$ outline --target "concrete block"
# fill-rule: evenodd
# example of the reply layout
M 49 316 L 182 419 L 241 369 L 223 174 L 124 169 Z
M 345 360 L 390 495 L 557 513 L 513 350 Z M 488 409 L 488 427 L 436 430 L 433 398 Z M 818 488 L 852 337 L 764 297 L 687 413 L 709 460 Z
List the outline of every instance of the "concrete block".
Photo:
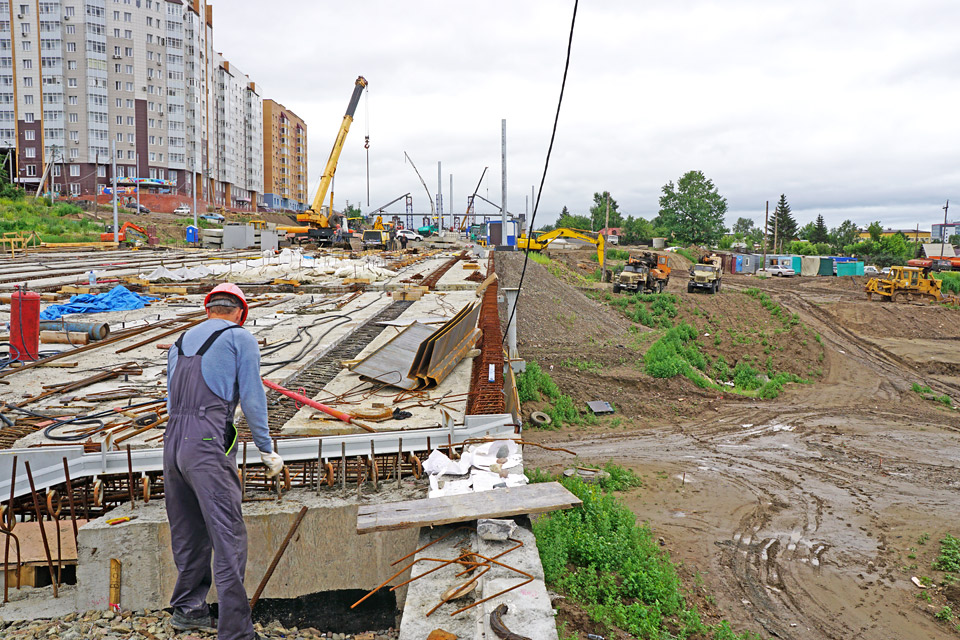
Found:
M 248 595 L 252 595 L 302 506 L 308 506 L 309 510 L 281 560 L 262 598 L 293 598 L 318 592 L 357 589 L 370 590 L 387 580 L 396 570 L 390 563 L 416 549 L 418 533 L 416 529 L 374 533 L 362 536 L 356 534 L 357 501 L 355 494 L 346 499 L 331 489 L 318 497 L 313 491 L 298 490 L 286 494 L 283 500 L 244 503 L 243 510 L 248 537 L 248 558 L 245 584 Z M 121 606 L 131 609 L 157 609 L 167 606 L 177 577 L 170 548 L 170 534 L 163 500 L 158 500 L 132 510 L 128 504 L 113 510 L 107 516 L 137 515 L 137 520 L 114 526 L 106 525 L 106 517 L 89 522 L 79 532 L 77 605 L 79 610 L 104 609 L 108 603 L 109 569 L 110 557 L 122 561 Z M 382 491 L 362 499 L 381 501 L 402 500 L 411 496 Z M 402 604 L 403 591 L 398 590 L 398 604 Z M 208 601 L 216 601 L 215 587 Z

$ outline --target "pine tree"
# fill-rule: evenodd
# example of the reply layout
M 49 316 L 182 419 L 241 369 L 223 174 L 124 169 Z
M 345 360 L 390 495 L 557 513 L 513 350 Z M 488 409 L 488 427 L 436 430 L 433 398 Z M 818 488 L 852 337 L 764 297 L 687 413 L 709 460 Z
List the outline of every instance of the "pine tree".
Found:
M 791 209 L 784 194 L 782 194 L 773 215 L 769 221 L 767 231 L 769 241 L 773 243 L 775 234 L 777 245 L 773 251 L 779 251 L 779 248 L 798 238 L 798 229 L 797 224 L 791 213 Z
M 816 220 L 813 231 L 811 235 L 810 242 L 815 244 L 820 243 L 827 243 L 829 240 L 829 231 L 826 225 L 822 214 L 819 214 Z

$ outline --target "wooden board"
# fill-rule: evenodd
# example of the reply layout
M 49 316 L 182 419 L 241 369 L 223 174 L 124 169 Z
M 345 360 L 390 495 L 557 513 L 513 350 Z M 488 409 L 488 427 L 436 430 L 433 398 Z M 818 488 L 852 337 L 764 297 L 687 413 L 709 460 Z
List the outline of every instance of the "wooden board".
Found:
M 549 482 L 460 495 L 383 504 L 359 505 L 357 519 L 357 534 L 363 534 L 373 532 L 444 524 L 474 520 L 480 518 L 494 518 L 541 513 L 578 506 L 583 502 L 557 482 Z
M 148 293 L 153 294 L 172 294 L 187 295 L 187 286 L 150 285 L 148 288 Z
M 46 558 L 41 537 L 38 522 L 19 522 L 12 531 L 19 538 L 21 551 L 20 562 L 24 564 L 31 563 L 41 563 L 46 565 Z M 60 558 L 64 561 L 76 562 L 77 557 L 77 551 L 74 539 L 72 524 L 69 518 L 62 518 L 59 523 L 60 535 Z M 56 529 L 52 521 L 44 521 L 43 523 L 50 549 L 52 561 L 56 566 L 57 558 L 57 540 Z M 11 543 L 10 562 L 12 567 L 16 561 L 15 546 Z M 77 519 L 78 528 L 87 522 L 83 519 Z M 3 566 L 3 556 L 0 554 L 0 567 Z

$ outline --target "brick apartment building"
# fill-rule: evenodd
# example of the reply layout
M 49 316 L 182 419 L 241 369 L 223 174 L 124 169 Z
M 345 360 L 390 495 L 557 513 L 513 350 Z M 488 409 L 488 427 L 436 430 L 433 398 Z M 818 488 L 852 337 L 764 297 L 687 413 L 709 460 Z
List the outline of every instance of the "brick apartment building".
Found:
M 307 194 L 308 179 L 307 170 L 307 127 L 305 122 L 293 112 L 274 100 L 266 99 L 263 103 L 264 206 L 279 210 L 305 211 L 308 207 Z

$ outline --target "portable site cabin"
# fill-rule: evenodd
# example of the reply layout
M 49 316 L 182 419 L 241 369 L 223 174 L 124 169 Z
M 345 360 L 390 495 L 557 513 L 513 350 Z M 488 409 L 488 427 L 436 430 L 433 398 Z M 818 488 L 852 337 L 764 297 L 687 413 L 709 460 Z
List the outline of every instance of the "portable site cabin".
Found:
M 762 255 L 754 254 L 743 254 L 742 257 L 741 273 L 755 274 L 760 267 L 760 263 L 762 262 Z

